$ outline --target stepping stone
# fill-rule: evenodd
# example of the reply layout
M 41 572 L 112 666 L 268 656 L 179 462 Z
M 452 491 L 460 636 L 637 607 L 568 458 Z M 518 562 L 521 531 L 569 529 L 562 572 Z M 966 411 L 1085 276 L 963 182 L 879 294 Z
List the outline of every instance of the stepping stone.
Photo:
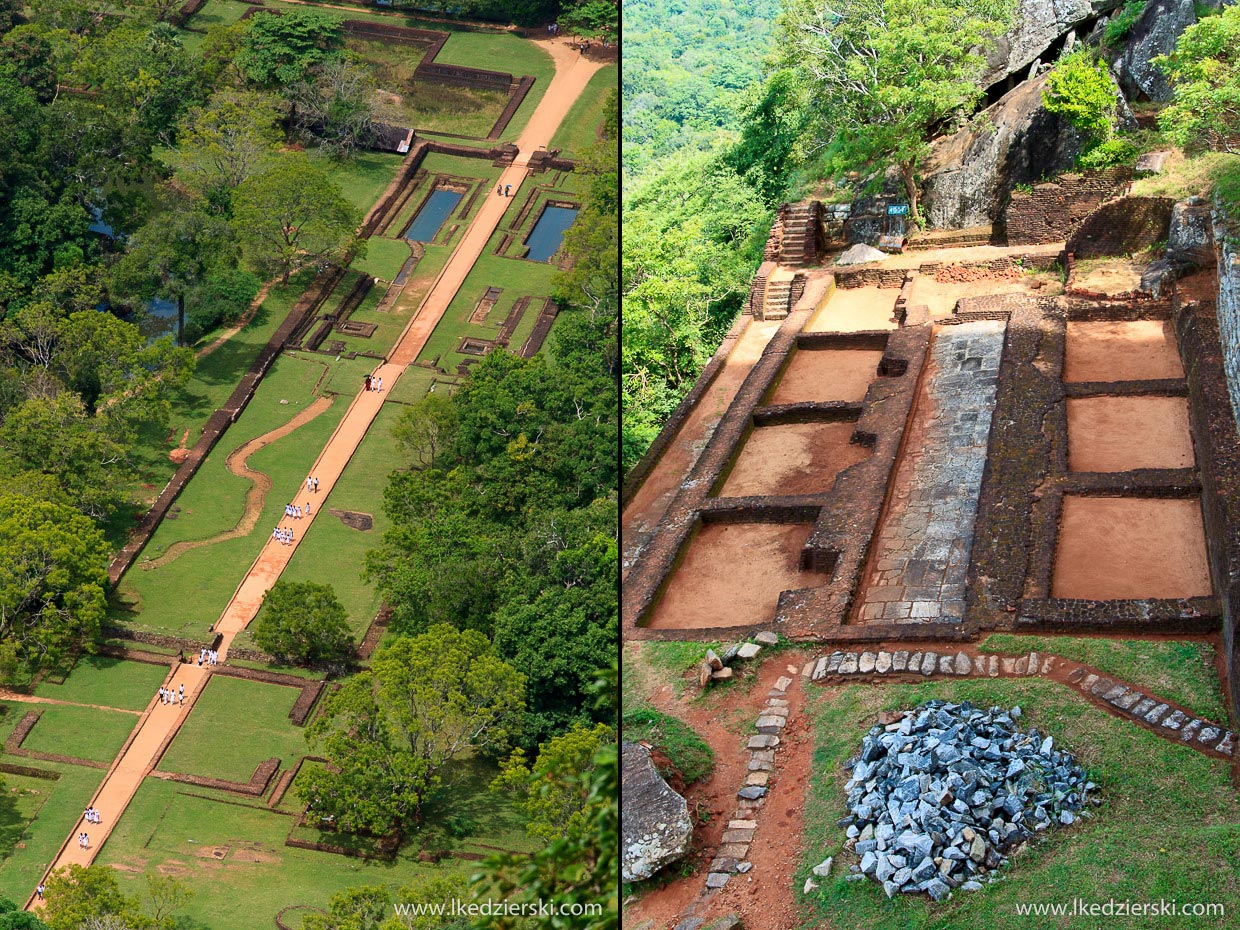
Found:
M 674 930 L 699 930 L 703 926 L 705 922 L 704 918 L 696 917 L 687 917 L 675 925 Z
M 858 671 L 862 673 L 869 673 L 874 670 L 876 663 L 877 656 L 872 652 L 867 651 L 862 653 L 859 659 Z
M 786 708 L 789 706 L 789 702 L 785 699 L 777 698 L 768 698 L 767 702 L 766 702 L 769 708 Z
M 789 676 L 796 676 L 798 673 L 798 669 L 796 665 L 791 665 L 786 666 L 786 671 Z M 791 680 L 789 683 L 791 684 Z
M 733 669 L 725 667 L 712 673 L 711 678 L 715 681 L 724 681 L 732 679 L 734 675 Z
M 1175 710 L 1164 719 L 1162 721 L 1161 725 L 1166 728 L 1175 731 L 1179 730 L 1183 723 L 1189 718 L 1179 710 Z
M 962 652 L 958 652 L 955 657 L 955 671 L 957 675 L 968 675 L 972 670 L 972 663 L 968 655 Z
M 705 660 L 713 670 L 719 670 L 723 668 L 723 662 L 713 650 L 708 649 L 705 655 Z
M 1117 685 L 1106 692 L 1104 699 L 1113 704 L 1117 703 L 1117 699 L 1122 697 L 1131 691 L 1126 685 Z
M 766 786 L 769 782 L 770 776 L 770 772 L 752 772 L 747 775 L 745 784 L 748 786 Z
M 942 655 L 939 660 L 939 671 L 943 674 L 951 674 L 953 670 L 952 658 L 947 655 Z
M 787 724 L 785 718 L 770 715 L 766 715 L 758 718 L 756 725 L 759 733 L 762 734 L 774 735 Z
M 751 750 L 771 749 L 779 745 L 780 740 L 778 736 L 762 734 L 751 737 L 748 742 L 747 748 Z
M 706 887 L 710 889 L 722 889 L 728 882 L 730 875 L 723 873 L 713 872 L 707 875 Z
M 769 771 L 773 770 L 773 762 L 756 758 L 752 758 L 748 765 L 749 772 L 765 771 Z
M 879 652 L 875 664 L 875 671 L 880 674 L 884 674 L 891 670 L 892 666 L 893 658 L 892 654 L 888 652 L 883 651 Z
M 758 761 L 768 763 L 773 763 L 774 759 L 774 750 L 760 750 L 752 752 L 751 761 Z
M 752 638 L 759 644 L 769 646 L 777 645 L 779 641 L 777 634 L 769 631 L 761 631 Z
M 826 673 L 833 673 L 838 671 L 844 658 L 845 654 L 840 651 L 836 651 L 830 656 L 826 666 Z
M 993 655 L 989 657 L 988 663 L 989 661 L 988 673 L 989 677 L 997 677 L 999 673 L 999 661 L 997 656 Z
M 710 872 L 721 872 L 735 874 L 738 870 L 739 860 L 731 857 L 719 857 L 712 860 L 709 868 Z
M 1085 669 L 1078 667 L 1068 674 L 1067 679 L 1071 684 L 1078 684 L 1085 675 Z
M 749 847 L 749 843 L 722 843 L 717 851 L 719 856 L 742 860 L 746 857 Z
M 775 684 L 774 689 L 781 691 L 786 691 L 793 682 L 793 679 L 785 676 L 779 678 Z
M 756 830 L 757 822 L 753 820 L 739 820 L 735 819 L 728 822 L 727 829 L 732 830 Z
M 1080 684 L 1081 690 L 1086 691 L 1090 691 L 1092 687 L 1099 679 L 1097 675 L 1091 673 L 1086 675 L 1084 679 Z
M 724 843 L 750 843 L 753 837 L 754 829 L 744 829 L 742 830 L 725 830 L 722 835 L 721 841 Z
M 1101 697 L 1116 687 L 1116 683 L 1108 678 L 1099 678 L 1090 688 L 1090 693 L 1096 696 Z
M 1011 675 L 1015 673 L 1015 659 L 1005 657 L 1001 659 L 1002 671 L 1003 675 Z
M 746 643 L 737 650 L 737 657 L 741 659 L 747 660 L 755 658 L 762 650 L 761 646 L 750 643 Z
M 825 676 L 828 662 L 828 658 L 824 656 L 818 659 L 811 674 L 811 680 L 818 680 Z
M 914 652 L 908 661 L 907 668 L 908 672 L 919 672 L 922 657 L 922 653 L 918 652 Z
M 1037 674 L 1040 666 L 1040 655 L 1036 651 L 1030 653 L 1028 659 L 1028 674 Z
M 1203 723 L 1201 719 L 1194 719 L 1183 727 L 1180 732 L 1180 739 L 1187 742 L 1195 738 Z
M 1150 698 L 1143 696 L 1141 700 L 1132 708 L 1131 712 L 1134 716 L 1141 717 L 1152 708 L 1154 707 L 1157 702 Z
M 746 786 L 738 791 L 738 797 L 744 800 L 757 800 L 765 796 L 768 789 L 764 786 Z
M 1130 710 L 1137 701 L 1143 697 L 1142 693 L 1135 691 L 1129 691 L 1127 694 L 1111 702 L 1117 707 L 1124 710 Z
M 892 669 L 897 672 L 902 672 L 908 667 L 909 657 L 909 652 L 905 651 L 897 651 L 892 656 Z
M 1222 731 L 1218 728 L 1211 725 L 1204 725 L 1197 738 L 1198 742 L 1208 745 L 1213 745 L 1218 739 Z
M 774 716 L 786 718 L 789 714 L 789 709 L 786 701 L 778 699 L 770 699 L 766 707 L 760 712 L 760 716 Z
M 840 674 L 851 674 L 856 672 L 858 667 L 858 661 L 859 657 L 855 652 L 845 654 L 838 670 Z
M 930 651 L 923 654 L 921 666 L 921 673 L 927 676 L 931 675 L 935 668 L 938 657 L 936 652 Z
M 1235 734 L 1229 730 L 1221 741 L 1215 747 L 1218 752 L 1228 755 L 1232 755 L 1235 741 Z
M 1145 715 L 1144 719 L 1151 724 L 1157 724 L 1161 719 L 1169 710 L 1169 706 L 1165 704 L 1159 704 Z
M 811 660 L 804 665 L 801 671 L 801 676 L 804 678 L 808 678 L 812 671 L 815 663 Z
M 1055 660 L 1054 656 L 1048 656 L 1043 660 L 1041 670 L 1041 675 L 1047 675 L 1050 671 L 1054 664 Z
M 1028 657 L 1026 656 L 1015 660 L 1014 671 L 1016 675 L 1022 676 L 1027 673 L 1028 665 Z

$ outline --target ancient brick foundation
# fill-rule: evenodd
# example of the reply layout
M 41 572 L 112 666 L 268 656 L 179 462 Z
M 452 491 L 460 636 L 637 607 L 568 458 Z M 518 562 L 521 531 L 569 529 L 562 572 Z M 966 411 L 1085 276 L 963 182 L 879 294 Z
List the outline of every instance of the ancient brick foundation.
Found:
M 1012 245 L 1028 245 L 1063 241 L 1069 238 L 1081 223 L 1102 204 L 1127 188 L 1132 178 L 1132 170 L 1126 167 L 1118 167 L 1103 171 L 1061 175 L 1056 181 L 1035 185 L 1031 192 L 1013 191 L 1003 217 L 1007 244 Z

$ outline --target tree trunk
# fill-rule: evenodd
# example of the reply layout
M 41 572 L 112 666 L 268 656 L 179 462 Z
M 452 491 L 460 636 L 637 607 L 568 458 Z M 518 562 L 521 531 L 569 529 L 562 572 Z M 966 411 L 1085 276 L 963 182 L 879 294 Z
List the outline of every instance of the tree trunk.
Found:
M 919 209 L 919 192 L 915 180 L 916 161 L 901 163 L 901 171 L 906 193 L 910 207 L 910 221 L 917 226 L 921 226 L 921 221 Z

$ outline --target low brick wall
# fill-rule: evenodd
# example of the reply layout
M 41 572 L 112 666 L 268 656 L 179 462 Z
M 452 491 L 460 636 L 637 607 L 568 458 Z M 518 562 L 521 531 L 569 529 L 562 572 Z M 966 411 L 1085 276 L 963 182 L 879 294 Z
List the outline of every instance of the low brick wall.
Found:
M 280 758 L 272 758 L 260 763 L 247 783 L 241 783 L 183 773 L 160 772 L 156 775 L 166 780 L 253 797 L 262 797 L 281 763 Z
M 1125 197 L 1102 205 L 1086 218 L 1068 240 L 1065 250 L 1077 260 L 1111 256 L 1125 255 L 1145 250 L 1168 237 L 1173 201 L 1169 198 L 1143 197 Z
M 1031 192 L 1013 191 L 1003 216 L 1003 225 L 1008 245 L 1027 245 L 1063 241 L 1069 238 L 1086 218 L 1106 201 L 1126 190 L 1132 179 L 1132 168 L 1118 167 L 1103 171 L 1061 175 L 1056 181 L 1036 185 Z

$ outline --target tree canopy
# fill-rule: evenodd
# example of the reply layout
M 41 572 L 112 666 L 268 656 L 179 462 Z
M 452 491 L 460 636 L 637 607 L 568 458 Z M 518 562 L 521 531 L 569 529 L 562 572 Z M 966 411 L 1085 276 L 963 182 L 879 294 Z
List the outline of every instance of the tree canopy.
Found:
M 345 609 L 339 602 L 331 585 L 280 580 L 264 594 L 262 611 L 255 633 L 255 641 L 260 648 L 281 660 L 306 665 L 338 663 L 344 661 L 352 651 L 353 643 Z
M 1231 153 L 1240 152 L 1235 140 L 1240 136 L 1240 9 L 1227 5 L 1219 14 L 1207 17 L 1184 30 L 1178 38 L 1173 53 L 1153 59 L 1154 64 L 1165 73 L 1173 87 L 1174 99 L 1159 114 L 1160 127 L 1178 144 L 1199 149 L 1217 149 Z

